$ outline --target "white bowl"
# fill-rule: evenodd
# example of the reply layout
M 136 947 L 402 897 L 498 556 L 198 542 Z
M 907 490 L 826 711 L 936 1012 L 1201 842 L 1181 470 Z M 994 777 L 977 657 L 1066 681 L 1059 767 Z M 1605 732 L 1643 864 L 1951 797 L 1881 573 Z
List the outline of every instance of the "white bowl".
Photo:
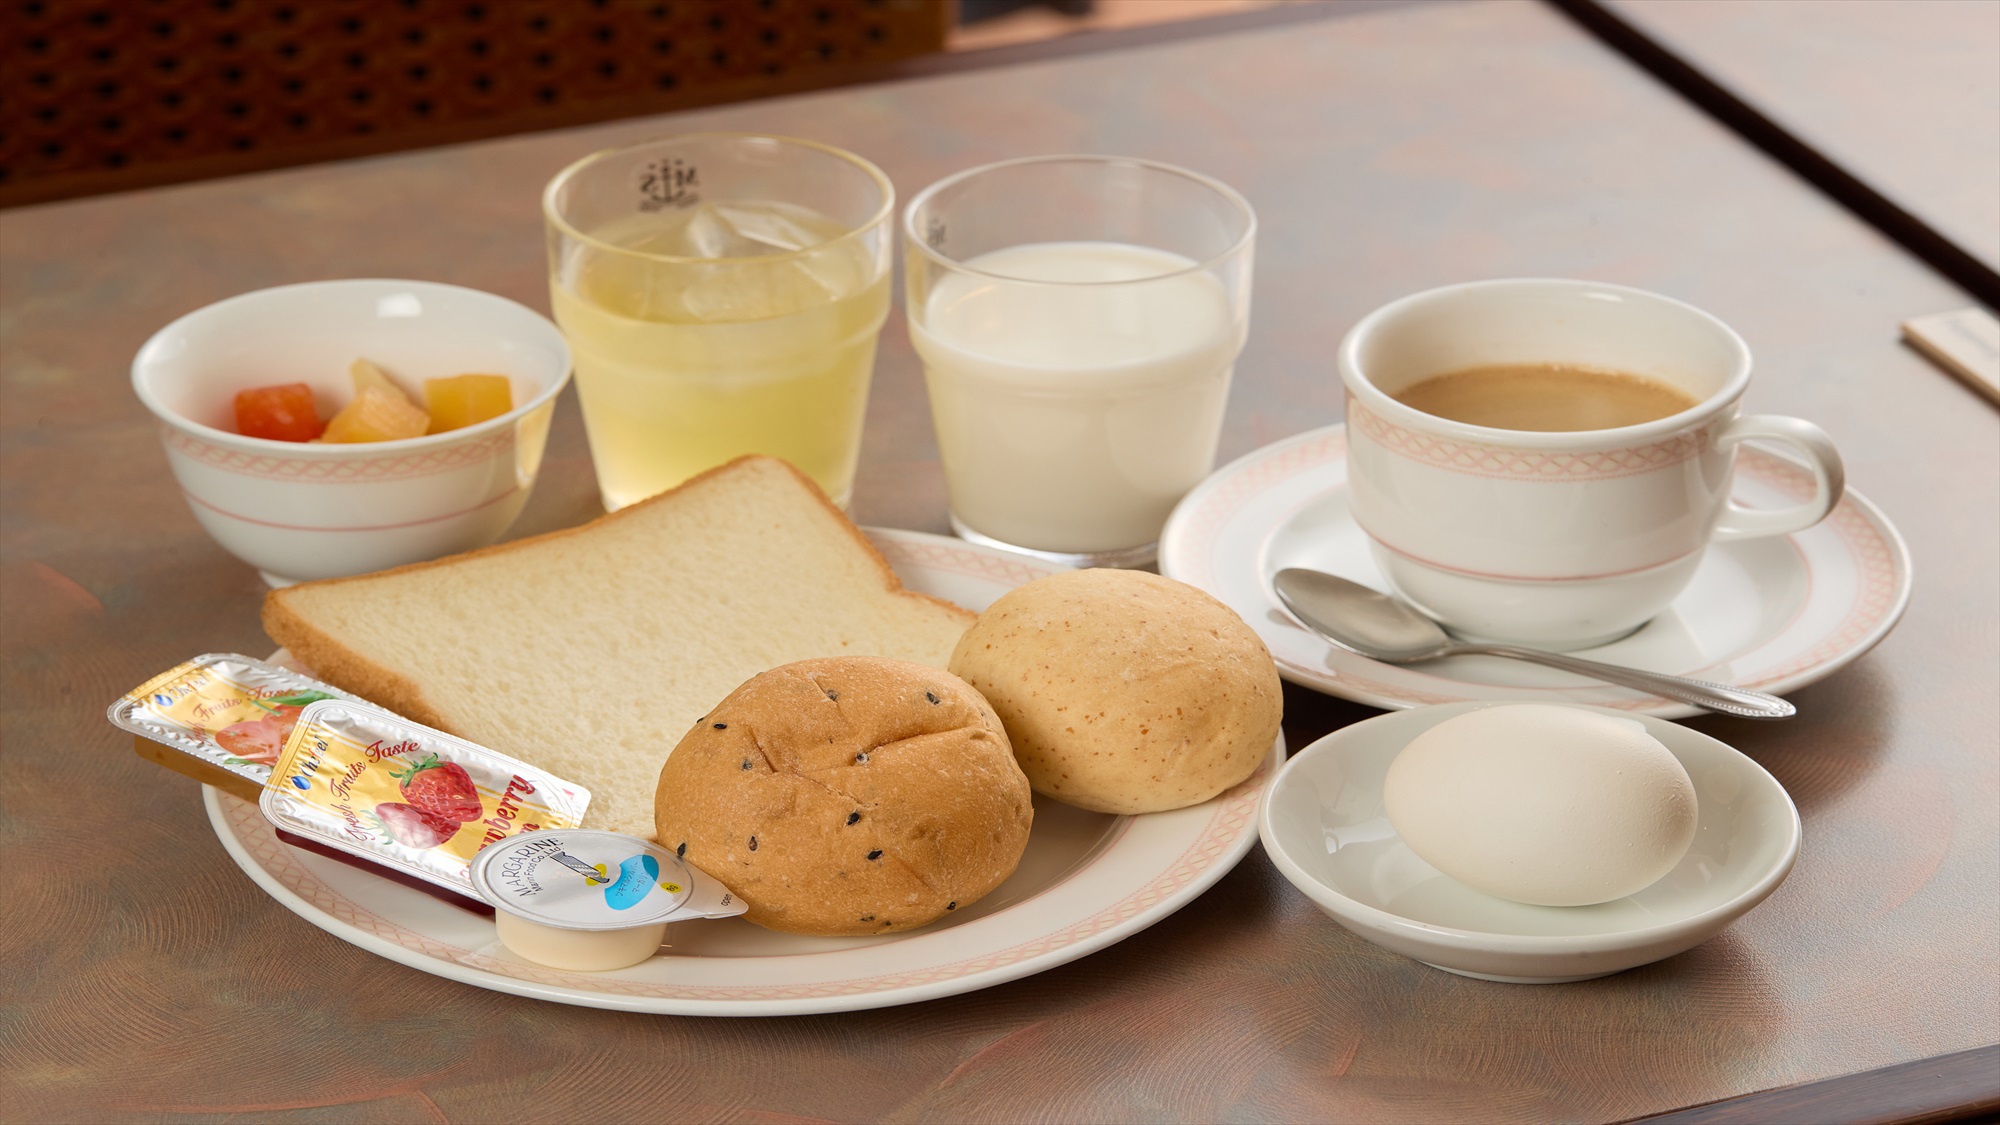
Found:
M 139 350 L 132 367 L 134 391 L 159 420 L 168 461 L 199 522 L 226 550 L 259 569 L 272 585 L 367 572 L 487 545 L 498 539 L 518 515 L 537 476 L 555 400 L 571 374 L 569 349 L 553 323 L 518 303 L 480 291 L 430 282 L 356 279 L 298 284 L 245 293 L 189 313 L 160 330 Z M 504 374 L 511 379 L 515 408 L 503 416 L 446 433 L 380 443 L 310 444 L 255 438 L 233 432 L 233 397 L 240 389 L 301 381 L 312 386 L 323 418 L 353 397 L 348 366 L 364 356 L 410 382 L 465 373 Z
M 1312 743 L 1290 760 L 1268 787 L 1259 820 L 1263 846 L 1281 872 L 1327 915 L 1371 942 L 1451 973 L 1509 983 L 1558 983 L 1609 975 L 1685 951 L 1713 936 L 1769 895 L 1792 870 L 1802 835 L 1797 810 L 1779 783 L 1748 757 L 1719 741 L 1662 719 L 1593 707 L 1587 709 L 1643 723 L 1683 764 L 1696 788 L 1699 816 L 1695 840 L 1681 863 L 1658 882 L 1626 898 L 1582 908 L 1532 906 L 1491 897 L 1453 880 L 1416 856 L 1398 836 L 1384 813 L 1381 788 L 1390 763 L 1412 738 L 1447 718 L 1498 703 L 1467 702 L 1394 712 L 1348 726 Z

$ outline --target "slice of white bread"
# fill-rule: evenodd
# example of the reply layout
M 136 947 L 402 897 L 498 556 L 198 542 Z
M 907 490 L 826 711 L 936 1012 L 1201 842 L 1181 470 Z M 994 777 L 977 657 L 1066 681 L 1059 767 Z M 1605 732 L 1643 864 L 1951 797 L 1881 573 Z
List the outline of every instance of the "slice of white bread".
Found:
M 974 613 L 904 588 L 879 553 L 811 481 L 780 460 L 748 456 L 701 475 L 675 489 L 579 527 L 376 574 L 306 583 L 268 593 L 261 618 L 268 635 L 323 679 L 405 716 L 546 768 L 591 790 L 588 826 L 653 838 L 654 795 L 663 762 L 688 729 L 740 684 L 765 670 L 805 658 L 877 655 L 943 668 Z

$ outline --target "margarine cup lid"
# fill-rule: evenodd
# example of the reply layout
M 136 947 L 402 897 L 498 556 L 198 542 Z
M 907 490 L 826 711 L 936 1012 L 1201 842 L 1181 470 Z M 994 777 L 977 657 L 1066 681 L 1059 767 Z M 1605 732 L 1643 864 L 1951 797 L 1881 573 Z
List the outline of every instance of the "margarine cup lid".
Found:
M 582 829 L 556 829 L 524 833 L 484 847 L 476 856 L 468 873 L 474 889 L 493 906 L 531 921 L 557 928 L 592 931 L 615 930 L 694 917 L 715 917 L 741 913 L 745 907 L 732 894 L 673 854 L 643 839 L 619 833 Z

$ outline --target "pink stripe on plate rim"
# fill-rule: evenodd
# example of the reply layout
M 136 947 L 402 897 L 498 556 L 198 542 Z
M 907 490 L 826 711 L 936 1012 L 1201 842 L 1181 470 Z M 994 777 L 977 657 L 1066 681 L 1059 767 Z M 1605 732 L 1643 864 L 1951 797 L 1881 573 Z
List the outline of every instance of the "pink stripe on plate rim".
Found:
M 499 976 L 601 994 L 696 1000 L 796 999 L 877 994 L 965 977 L 1001 968 L 1075 944 L 1122 923 L 1184 887 L 1209 867 L 1253 826 L 1263 790 L 1273 771 L 1268 756 L 1251 777 L 1213 800 L 1216 809 L 1194 841 L 1146 885 L 1069 926 L 998 951 L 921 970 L 784 987 L 662 985 L 552 969 L 496 958 L 433 939 L 355 903 L 328 886 L 302 864 L 295 850 L 277 840 L 255 805 L 233 800 L 224 803 L 233 831 L 260 865 L 313 907 L 340 921 L 413 951 Z M 1067 874 L 1057 887 L 1099 864 L 1114 849 L 1100 844 L 1089 861 Z M 970 925 L 1016 914 L 1034 902 L 1031 898 Z M 1122 818 L 1109 844 L 1129 829 L 1131 818 Z

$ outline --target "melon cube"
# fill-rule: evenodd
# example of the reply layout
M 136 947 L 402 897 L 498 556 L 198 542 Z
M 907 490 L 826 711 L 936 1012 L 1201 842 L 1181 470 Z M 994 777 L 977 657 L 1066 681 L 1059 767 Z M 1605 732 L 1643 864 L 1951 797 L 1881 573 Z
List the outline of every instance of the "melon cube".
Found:
M 464 374 L 451 377 L 424 380 L 424 396 L 431 418 L 429 433 L 438 433 L 467 426 L 506 414 L 513 408 L 510 380 L 506 376 L 490 374 Z

